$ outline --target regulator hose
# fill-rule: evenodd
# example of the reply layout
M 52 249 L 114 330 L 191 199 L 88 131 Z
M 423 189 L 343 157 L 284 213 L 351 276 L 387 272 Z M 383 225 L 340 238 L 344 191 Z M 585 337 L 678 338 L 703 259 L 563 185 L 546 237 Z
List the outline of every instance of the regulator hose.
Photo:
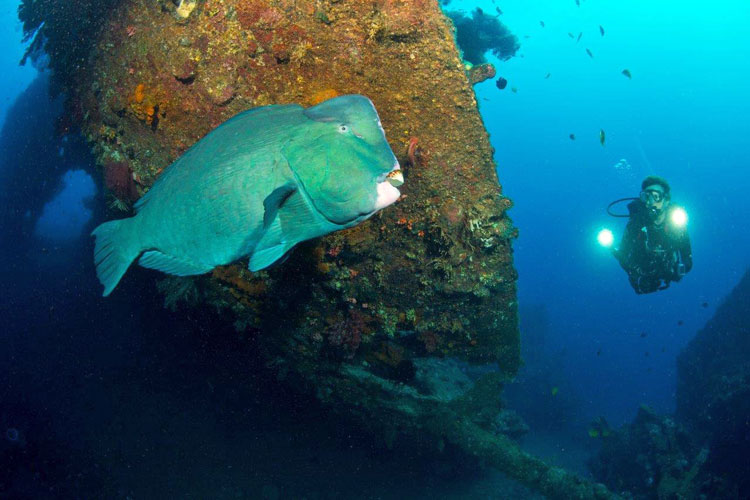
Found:
M 623 214 L 613 213 L 611 210 L 614 205 L 621 203 L 625 201 L 632 201 L 637 200 L 640 198 L 632 197 L 618 199 L 612 202 L 608 205 L 606 210 L 608 215 L 614 217 L 625 218 L 630 217 L 630 214 Z

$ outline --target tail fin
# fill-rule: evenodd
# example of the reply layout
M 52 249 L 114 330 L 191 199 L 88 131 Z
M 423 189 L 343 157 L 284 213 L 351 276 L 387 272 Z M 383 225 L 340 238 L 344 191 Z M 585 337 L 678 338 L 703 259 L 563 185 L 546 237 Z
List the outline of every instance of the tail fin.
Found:
M 103 296 L 108 296 L 116 286 L 135 258 L 140 254 L 141 250 L 137 244 L 132 239 L 132 233 L 128 227 L 131 223 L 130 219 L 122 219 L 104 223 L 97 227 L 91 234 L 96 238 L 95 243 L 94 258 L 97 276 L 104 287 Z

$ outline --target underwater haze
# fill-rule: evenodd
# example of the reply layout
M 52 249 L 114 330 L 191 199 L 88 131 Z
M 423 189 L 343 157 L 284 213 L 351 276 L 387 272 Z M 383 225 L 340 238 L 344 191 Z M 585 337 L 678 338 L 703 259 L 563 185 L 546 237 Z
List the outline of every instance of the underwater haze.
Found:
M 750 266 L 747 192 L 750 187 L 747 146 L 750 135 L 750 36 L 750 1 L 720 0 L 711 3 L 673 0 L 454 0 L 442 3 L 444 10 L 497 17 L 520 41 L 516 54 L 504 61 L 486 52 L 498 75 L 473 87 L 492 144 L 503 194 L 514 201 L 509 214 L 520 234 L 513 242 L 524 366 L 505 396 L 531 427 L 524 447 L 589 479 L 586 463 L 602 444 L 585 432 L 602 416 L 613 428 L 631 422 L 642 404 L 664 414 L 675 411 L 678 355 L 711 317 Z M 342 429 L 315 400 L 280 388 L 276 379 L 266 379 L 251 340 L 236 347 L 232 326 L 221 336 L 192 326 L 220 322 L 215 311 L 169 311 L 150 271 L 130 268 L 135 278 L 119 285 L 122 290 L 103 301 L 93 262 L 92 228 L 111 217 L 100 175 L 82 138 L 56 131 L 57 102 L 48 98 L 49 70 L 17 65 L 24 52 L 16 1 L 0 0 L 0 63 L 4 76 L 0 85 L 0 194 L 0 314 L 0 493 L 30 497 L 148 497 L 152 483 L 178 496 L 250 498 L 260 490 L 265 498 L 538 498 L 497 474 L 477 471 L 458 456 L 425 457 L 408 449 L 373 453 L 366 435 Z M 681 281 L 658 293 L 636 295 L 615 258 L 596 242 L 599 229 L 610 228 L 618 242 L 627 221 L 607 216 L 606 205 L 619 198 L 637 197 L 645 175 L 663 175 L 671 185 L 673 201 L 687 209 L 694 267 Z M 495 83 L 500 76 L 509 82 L 503 90 Z
M 492 14 L 501 6 L 501 20 L 521 39 L 521 49 L 510 61 L 496 62 L 498 75 L 508 79 L 508 87 L 500 92 L 492 80 L 475 86 L 481 111 L 496 151 L 499 177 L 505 193 L 516 202 L 511 215 L 521 234 L 514 245 L 520 304 L 544 304 L 550 314 L 550 340 L 565 358 L 567 373 L 591 417 L 601 414 L 618 424 L 631 419 L 641 402 L 665 412 L 673 408 L 676 377 L 675 357 L 750 266 L 746 192 L 750 182 L 745 149 L 750 130 L 750 102 L 746 90 L 750 72 L 750 40 L 743 34 L 750 20 L 750 4 L 741 0 L 702 2 L 636 0 L 627 2 L 584 0 L 527 2 L 510 0 L 471 3 Z M 687 209 L 695 268 L 681 281 L 662 292 L 635 296 L 617 262 L 595 240 L 599 228 L 610 227 L 619 241 L 625 221 L 606 216 L 607 203 L 620 198 L 638 196 L 641 179 L 650 174 L 664 176 L 671 184 L 674 201 Z M 631 168 L 626 171 L 615 166 L 624 158 Z M 607 132 L 605 146 L 599 143 L 599 130 Z M 621 74 L 624 69 L 631 71 L 632 80 Z

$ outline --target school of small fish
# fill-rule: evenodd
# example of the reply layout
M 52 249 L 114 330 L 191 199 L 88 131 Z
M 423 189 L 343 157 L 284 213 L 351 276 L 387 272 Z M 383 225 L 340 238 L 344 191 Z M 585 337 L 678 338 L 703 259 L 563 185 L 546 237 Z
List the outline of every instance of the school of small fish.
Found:
M 508 81 L 505 77 L 498 77 L 496 84 L 497 88 L 501 90 L 506 88 Z M 583 35 L 583 30 L 577 36 L 572 32 L 567 33 L 569 38 L 574 40 L 577 44 L 581 39 Z M 602 146 L 605 146 L 606 136 L 604 129 L 600 129 L 599 136 L 599 141 Z M 632 74 L 630 70 L 626 68 L 621 71 L 622 75 L 629 79 L 632 79 Z M 598 29 L 601 37 L 605 37 L 605 30 L 602 25 L 598 25 Z M 591 59 L 595 59 L 593 53 L 589 48 L 585 48 L 585 52 Z M 574 133 L 570 133 L 569 137 L 572 142 L 577 138 Z M 541 28 L 545 28 L 546 24 L 542 19 L 539 22 Z M 502 15 L 503 13 L 499 7 L 495 6 L 498 15 Z M 581 0 L 574 0 L 577 7 L 581 7 Z M 511 87 L 511 92 L 517 93 L 518 88 L 514 86 Z M 549 71 L 543 78 L 548 80 L 551 74 Z M 530 38 L 530 35 L 523 35 L 526 39 Z M 496 0 L 491 0 L 494 5 Z

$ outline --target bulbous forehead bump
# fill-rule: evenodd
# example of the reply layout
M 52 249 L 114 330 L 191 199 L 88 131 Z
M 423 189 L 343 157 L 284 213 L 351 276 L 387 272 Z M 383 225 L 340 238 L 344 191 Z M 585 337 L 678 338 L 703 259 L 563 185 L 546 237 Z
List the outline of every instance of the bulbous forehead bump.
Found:
M 330 99 L 303 111 L 306 117 L 320 123 L 328 123 L 346 125 L 354 135 L 372 147 L 381 148 L 387 145 L 385 134 L 380 118 L 374 105 L 370 99 L 361 95 L 345 95 Z
M 359 95 L 346 95 L 330 99 L 310 108 L 304 110 L 304 115 L 313 120 L 323 122 L 340 121 L 346 123 L 366 122 L 372 120 L 379 121 L 374 105 L 367 97 Z

